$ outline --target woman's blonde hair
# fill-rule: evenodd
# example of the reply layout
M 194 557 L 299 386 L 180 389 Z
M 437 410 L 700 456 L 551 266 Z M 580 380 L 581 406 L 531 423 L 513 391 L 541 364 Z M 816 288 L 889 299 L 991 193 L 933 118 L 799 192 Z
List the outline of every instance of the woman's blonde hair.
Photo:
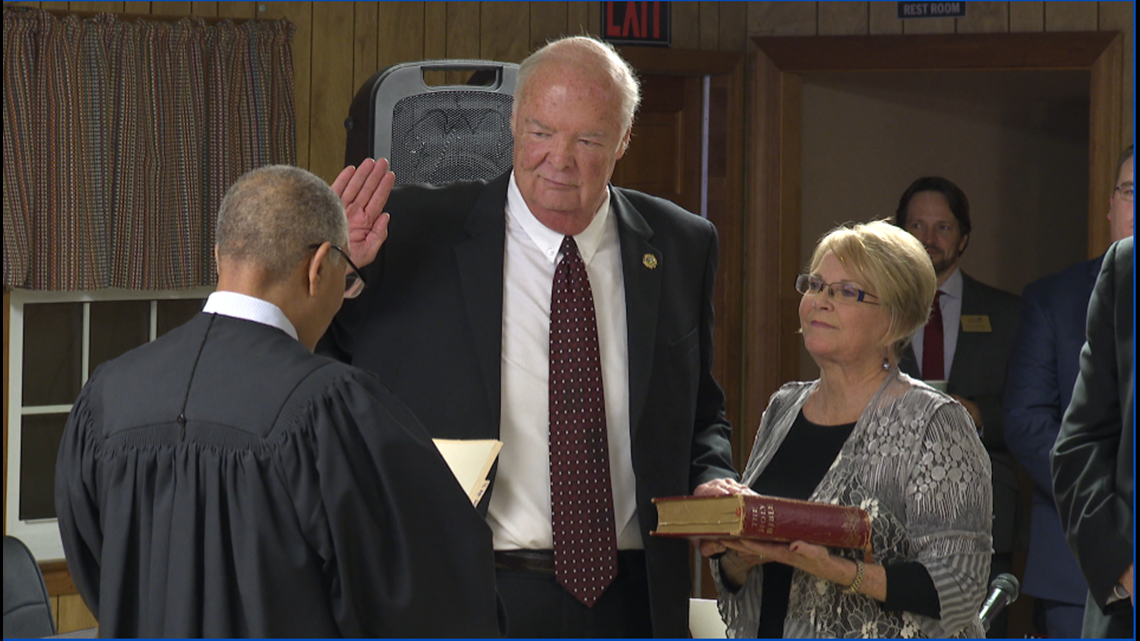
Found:
M 890 351 L 892 360 L 896 362 L 902 351 L 917 332 L 928 320 L 937 287 L 936 275 L 930 258 L 920 242 L 909 233 L 886 221 L 875 221 L 868 223 L 845 224 L 835 228 L 824 235 L 817 244 L 810 261 L 810 272 L 815 273 L 826 254 L 830 252 L 859 277 L 881 305 L 886 308 L 890 320 L 884 342 Z

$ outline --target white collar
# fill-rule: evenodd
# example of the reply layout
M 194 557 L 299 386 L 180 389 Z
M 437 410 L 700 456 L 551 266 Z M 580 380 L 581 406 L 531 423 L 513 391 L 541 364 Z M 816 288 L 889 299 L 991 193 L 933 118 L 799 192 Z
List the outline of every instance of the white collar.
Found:
M 938 289 L 945 296 L 961 300 L 963 293 L 964 283 L 961 268 L 956 266 L 953 272 L 947 279 Z
M 250 321 L 277 328 L 291 336 L 294 340 L 299 340 L 295 327 L 279 307 L 265 300 L 235 292 L 227 291 L 216 291 L 209 296 L 202 312 L 216 314 Z
M 555 263 L 565 235 L 548 228 L 535 217 L 527 205 L 517 185 L 513 170 L 510 176 L 507 195 L 507 214 L 512 217 L 551 263 Z M 606 197 L 588 227 L 574 237 L 584 263 L 588 264 L 602 243 L 610 210 L 610 197 Z

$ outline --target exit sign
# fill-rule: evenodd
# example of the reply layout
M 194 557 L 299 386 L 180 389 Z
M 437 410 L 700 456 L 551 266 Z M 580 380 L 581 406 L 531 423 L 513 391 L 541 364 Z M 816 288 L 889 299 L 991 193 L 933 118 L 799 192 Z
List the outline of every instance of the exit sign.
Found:
M 602 2 L 602 36 L 605 41 L 616 44 L 634 44 L 664 46 L 670 45 L 670 2 Z

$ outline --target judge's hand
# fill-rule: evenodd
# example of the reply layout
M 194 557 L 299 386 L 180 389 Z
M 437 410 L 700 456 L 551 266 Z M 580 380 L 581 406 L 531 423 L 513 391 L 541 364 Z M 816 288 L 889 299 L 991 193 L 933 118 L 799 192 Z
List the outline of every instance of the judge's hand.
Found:
M 1134 578 L 1134 564 L 1131 564 L 1125 573 L 1121 578 L 1119 582 L 1125 589 L 1128 592 L 1133 608 L 1135 607 Z
M 348 166 L 338 176 L 331 186 L 334 192 L 340 197 L 345 208 L 349 227 L 349 257 L 359 269 L 373 262 L 380 247 L 387 237 L 389 216 L 383 209 L 395 183 L 395 176 L 389 169 L 388 161 L 382 158 L 378 160 L 366 159 L 357 167 Z
M 983 428 L 983 424 L 979 406 L 974 402 L 958 395 L 951 395 L 951 397 L 957 401 L 967 410 L 973 421 L 976 429 L 980 432 Z

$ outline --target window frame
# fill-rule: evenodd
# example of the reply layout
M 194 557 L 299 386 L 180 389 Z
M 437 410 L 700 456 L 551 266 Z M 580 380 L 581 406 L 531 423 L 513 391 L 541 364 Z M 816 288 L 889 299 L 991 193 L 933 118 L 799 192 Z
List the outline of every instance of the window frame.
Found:
M 216 289 L 211 286 L 177 290 L 152 291 L 116 289 L 65 292 L 28 290 L 14 288 L 10 290 L 9 312 L 10 322 L 8 332 L 9 355 L 7 372 L 8 404 L 6 409 L 8 421 L 5 490 L 5 533 L 23 540 L 39 562 L 64 559 L 64 554 L 56 518 L 23 520 L 19 518 L 21 454 L 24 415 L 69 413 L 73 404 L 34 406 L 25 407 L 23 402 L 24 326 L 24 306 L 30 304 L 59 303 L 83 303 L 83 315 L 81 349 L 81 385 L 85 385 L 90 374 L 90 303 L 128 301 L 150 301 L 150 312 L 148 342 L 157 338 L 157 302 L 169 300 L 205 299 Z

